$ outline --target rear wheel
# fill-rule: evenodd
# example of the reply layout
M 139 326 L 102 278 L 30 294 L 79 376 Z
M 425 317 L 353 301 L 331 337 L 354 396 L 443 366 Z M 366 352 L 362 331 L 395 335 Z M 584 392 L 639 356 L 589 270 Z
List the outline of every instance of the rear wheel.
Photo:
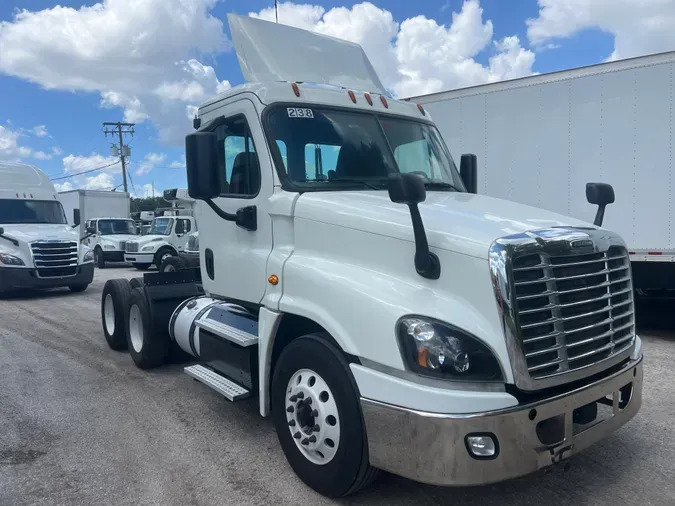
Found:
M 129 280 L 131 288 L 138 288 L 144 286 L 144 282 L 143 278 L 139 277 L 134 277 Z
M 271 388 L 272 416 L 279 440 L 288 462 L 302 481 L 320 494 L 330 497 L 341 497 L 354 493 L 369 484 L 376 477 L 377 470 L 369 465 L 367 441 L 360 405 L 358 391 L 346 360 L 340 350 L 330 343 L 325 334 L 312 334 L 296 339 L 283 350 L 275 367 Z
M 101 318 L 103 325 L 103 329 L 106 340 L 111 349 L 119 351 L 127 349 L 127 343 L 125 327 L 126 316 L 131 290 L 128 280 L 124 279 L 111 279 L 106 282 L 103 288 L 101 303 Z
M 131 291 L 129 302 L 129 310 L 126 331 L 127 341 L 129 352 L 135 364 L 142 369 L 148 369 L 158 367 L 166 362 L 169 350 L 170 341 L 167 327 L 154 327 L 149 303 L 142 288 L 136 288 Z

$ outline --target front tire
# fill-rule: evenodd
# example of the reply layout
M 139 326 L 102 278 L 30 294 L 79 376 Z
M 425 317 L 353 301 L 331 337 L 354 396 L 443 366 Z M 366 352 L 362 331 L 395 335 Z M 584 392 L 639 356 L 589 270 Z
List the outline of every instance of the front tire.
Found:
M 105 263 L 104 256 L 103 252 L 101 248 L 97 247 L 94 251 L 94 253 L 96 265 L 99 269 L 104 269 L 105 267 Z
M 103 288 L 101 303 L 101 318 L 105 338 L 110 348 L 117 351 L 121 351 L 127 349 L 126 326 L 126 318 L 131 290 L 128 280 L 124 279 L 111 279 L 106 282 Z
M 149 269 L 152 264 L 150 263 L 147 264 L 143 263 L 133 263 L 133 267 L 134 267 L 139 270 L 145 270 Z
M 159 269 L 160 272 L 175 272 L 183 269 L 186 267 L 186 263 L 182 257 L 176 256 L 169 256 L 163 260 Z
M 136 366 L 142 369 L 149 369 L 157 367 L 165 363 L 168 356 L 170 341 L 168 333 L 168 325 L 155 328 L 150 308 L 150 304 L 145 295 L 144 288 L 136 288 L 131 291 L 129 302 L 129 310 L 126 328 L 126 334 L 129 352 Z
M 69 288 L 71 292 L 76 293 L 80 293 L 85 291 L 89 285 L 90 284 L 78 284 L 76 285 L 70 285 Z
M 160 270 L 163 262 L 170 257 L 175 256 L 175 252 L 171 248 L 165 247 L 159 250 L 155 255 L 154 259 L 154 263 L 158 270 Z
M 313 334 L 297 338 L 283 350 L 276 364 L 271 387 L 272 417 L 279 440 L 286 457 L 293 470 L 304 483 L 322 495 L 335 498 L 352 494 L 366 486 L 375 478 L 377 470 L 369 465 L 367 439 L 360 404 L 358 391 L 347 361 L 339 349 L 330 342 L 325 334 Z

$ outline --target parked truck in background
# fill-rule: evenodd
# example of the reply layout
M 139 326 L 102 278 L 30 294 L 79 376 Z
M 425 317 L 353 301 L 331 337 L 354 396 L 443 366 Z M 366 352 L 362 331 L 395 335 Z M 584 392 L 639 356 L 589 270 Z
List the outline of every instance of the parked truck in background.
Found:
M 162 262 L 159 268 L 159 272 L 174 272 L 178 270 L 199 268 L 200 264 L 199 245 L 199 232 L 195 232 L 188 234 L 188 238 L 182 251 L 176 256 L 170 256 L 165 258 Z
M 271 416 L 282 448 L 291 467 L 304 482 L 325 496 L 345 496 L 369 484 L 380 468 L 414 480 L 439 485 L 480 485 L 517 477 L 561 461 L 603 439 L 632 418 L 642 405 L 642 344 L 635 332 L 630 267 L 626 246 L 618 235 L 596 224 L 476 193 L 476 156 L 462 154 L 459 172 L 426 108 L 390 97 L 359 45 L 254 18 L 228 15 L 232 38 L 247 82 L 201 104 L 193 133 L 186 137 L 187 180 L 199 223 L 200 270 L 145 274 L 134 289 L 126 279 L 108 280 L 101 295 L 102 330 L 111 349 L 127 349 L 138 368 L 149 369 L 163 364 L 171 350 L 182 350 L 198 362 L 184 371 L 233 402 L 257 394 L 261 416 Z M 602 209 L 615 198 L 610 185 L 588 184 L 587 198 Z
M 197 224 L 194 214 L 194 200 L 188 194 L 186 189 L 168 189 L 163 192 L 164 199 L 172 205 L 170 207 L 157 209 L 150 230 L 137 239 L 125 242 L 125 261 L 131 263 L 139 270 L 146 270 L 153 264 L 160 270 L 163 261 L 169 257 L 179 255 L 183 250 L 186 244 L 187 238 L 186 234 L 197 231 Z
M 63 204 L 67 215 L 74 209 L 79 209 L 82 225 L 76 227 L 83 239 L 84 243 L 94 250 L 96 267 L 104 268 L 107 262 L 124 262 L 124 243 L 128 240 L 136 237 L 134 224 L 130 217 L 130 194 L 125 192 L 77 189 L 59 193 L 59 198 Z
M 53 183 L 43 171 L 34 166 L 11 162 L 0 162 L 0 295 L 20 289 L 67 287 L 74 292 L 84 291 L 93 279 L 93 250 L 82 243 L 78 230 L 69 224 Z M 80 218 L 79 208 L 71 209 L 73 224 L 78 226 Z
M 586 181 L 598 179 L 613 185 L 620 199 L 606 218 L 606 227 L 618 232 L 627 241 L 637 293 L 644 297 L 675 297 L 675 197 L 672 192 L 675 181 L 675 134 L 675 51 L 536 76 L 410 98 L 432 114 L 442 135 L 453 152 L 469 151 L 477 154 L 483 174 L 478 183 L 479 191 L 490 196 L 507 199 L 583 219 L 593 210 L 582 198 Z

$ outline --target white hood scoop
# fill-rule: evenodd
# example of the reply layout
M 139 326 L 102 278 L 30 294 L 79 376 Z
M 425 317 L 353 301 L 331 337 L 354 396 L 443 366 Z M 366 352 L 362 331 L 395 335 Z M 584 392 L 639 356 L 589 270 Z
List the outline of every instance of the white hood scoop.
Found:
M 240 15 L 228 14 L 228 20 L 232 38 L 244 78 L 250 82 L 304 82 L 330 85 L 363 91 L 367 91 L 389 95 L 360 45 L 343 40 L 288 26 Z

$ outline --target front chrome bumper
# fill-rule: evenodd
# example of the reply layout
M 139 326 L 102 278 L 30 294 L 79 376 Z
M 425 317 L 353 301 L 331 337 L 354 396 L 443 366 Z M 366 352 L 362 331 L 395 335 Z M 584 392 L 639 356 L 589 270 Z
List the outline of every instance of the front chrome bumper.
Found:
M 468 486 L 493 483 L 525 475 L 559 462 L 599 441 L 629 421 L 639 410 L 642 400 L 642 356 L 609 376 L 573 391 L 537 402 L 493 412 L 464 415 L 449 415 L 411 410 L 362 398 L 361 402 L 368 438 L 370 462 L 373 466 L 416 481 L 438 485 Z M 478 459 L 470 454 L 465 442 L 467 436 L 474 434 L 492 434 L 498 441 L 498 454 L 490 460 Z M 605 419 L 580 427 L 573 422 L 573 412 L 606 397 L 610 399 L 609 414 Z M 537 428 L 539 423 L 552 418 L 562 436 L 553 443 L 539 439 Z M 620 389 L 632 385 L 627 404 L 620 408 Z M 540 434 L 553 425 L 550 421 L 540 426 Z

